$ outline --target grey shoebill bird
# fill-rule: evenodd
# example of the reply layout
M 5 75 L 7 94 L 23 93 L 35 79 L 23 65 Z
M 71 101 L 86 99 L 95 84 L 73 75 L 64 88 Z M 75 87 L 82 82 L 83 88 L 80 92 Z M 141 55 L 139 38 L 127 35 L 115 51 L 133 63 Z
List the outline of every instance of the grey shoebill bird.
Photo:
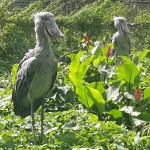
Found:
M 34 139 L 34 144 L 36 143 L 35 128 L 34 112 L 41 106 L 42 106 L 41 122 L 41 138 L 42 140 L 43 132 L 44 108 L 44 104 L 45 100 L 44 99 L 47 93 L 52 87 L 54 83 L 56 77 L 57 71 L 57 62 L 55 59 L 49 43 L 49 39 L 57 42 L 64 36 L 59 29 L 56 23 L 55 24 L 54 16 L 52 13 L 46 12 L 40 12 L 33 15 L 35 23 L 36 40 L 36 44 L 35 48 L 28 51 L 20 62 L 16 77 L 14 88 L 13 87 L 12 99 L 14 110 L 15 115 L 18 115 L 22 117 L 20 118 L 24 118 L 30 115 L 32 116 L 32 124 Z
M 113 45 L 114 43 L 114 52 L 117 60 L 118 55 L 119 56 L 128 56 L 130 53 L 130 39 L 129 34 L 131 33 L 129 29 L 127 24 L 127 20 L 125 18 L 121 17 L 114 17 L 113 22 L 114 20 L 114 25 L 117 30 L 117 32 L 113 35 L 112 40 Z

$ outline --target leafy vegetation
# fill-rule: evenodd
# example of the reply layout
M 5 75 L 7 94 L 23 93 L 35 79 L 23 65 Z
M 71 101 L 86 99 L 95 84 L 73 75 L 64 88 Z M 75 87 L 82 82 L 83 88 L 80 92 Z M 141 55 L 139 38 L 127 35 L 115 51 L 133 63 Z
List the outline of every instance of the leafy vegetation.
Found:
M 34 47 L 35 42 L 34 27 L 32 16 L 32 14 L 41 11 L 49 11 L 56 15 L 56 20 L 60 28 L 64 31 L 65 35 L 65 39 L 63 43 L 61 43 L 60 47 L 53 45 L 52 46 L 57 57 L 65 54 L 62 52 L 68 52 L 78 49 L 78 44 L 81 38 L 81 34 L 88 33 L 92 40 L 106 40 L 102 37 L 106 37 L 110 42 L 112 35 L 115 31 L 112 20 L 114 15 L 120 16 L 124 16 L 129 22 L 130 28 L 132 32 L 132 48 L 135 52 L 137 50 L 150 49 L 149 44 L 150 34 L 148 29 L 149 25 L 148 23 L 149 17 L 149 9 L 143 9 L 137 5 L 133 6 L 128 5 L 118 1 L 115 3 L 113 3 L 109 0 L 101 0 L 93 2 L 92 0 L 81 1 L 69 2 L 62 0 L 56 0 L 58 1 L 48 3 L 47 1 L 40 0 L 30 4 L 29 6 L 23 8 L 14 6 L 12 5 L 14 4 L 6 0 L 3 0 L 3 3 L 0 4 L 0 15 L 1 19 L 0 28 L 1 35 L 0 42 L 0 54 L 4 56 L 9 54 L 10 55 L 14 54 L 19 56 L 24 53 L 28 49 Z M 73 5 L 69 8 L 73 8 L 67 13 L 65 11 L 67 10 L 62 6 L 67 6 L 69 5 Z M 79 7 L 78 2 L 82 5 Z M 83 8 L 83 4 L 88 4 L 86 5 Z
M 141 149 L 148 150 L 150 146 L 150 82 L 149 84 L 150 76 L 149 54 L 150 52 L 148 30 L 140 23 L 147 22 L 149 15 L 148 11 L 138 10 L 132 11 L 132 8 L 121 2 L 111 3 L 109 0 L 96 2 L 87 5 L 77 12 L 75 9 L 66 14 L 67 10 L 64 13 L 59 4 L 62 1 L 58 0 L 51 4 L 46 6 L 40 1 L 31 4 L 27 7 L 23 8 L 14 7 L 13 11 L 10 11 L 10 5 L 7 1 L 3 1 L 0 5 L 0 14 L 2 21 L 0 24 L 0 52 L 1 56 L 0 63 L 0 120 L 0 149 L 42 149 L 70 150 L 87 149 L 107 149 L 112 150 L 129 149 Z M 35 38 L 34 36 L 32 19 L 31 14 L 39 10 L 51 11 L 52 7 L 55 8 L 53 13 L 57 15 L 56 20 L 64 32 L 65 38 L 61 44 L 54 43 L 52 47 L 59 61 L 58 70 L 58 74 L 53 91 L 47 95 L 45 110 L 44 135 L 44 140 L 42 144 L 39 137 L 38 145 L 33 145 L 33 139 L 31 123 L 31 118 L 29 117 L 22 119 L 14 115 L 11 100 L 12 87 L 14 82 L 15 76 L 20 58 L 27 49 L 34 47 Z M 114 33 L 113 25 L 111 21 L 114 14 L 124 15 L 130 21 L 135 21 L 136 25 L 130 27 L 134 32 L 131 37 L 132 41 L 132 52 L 130 56 L 117 59 L 110 57 L 110 50 L 114 47 L 110 42 L 112 33 Z M 35 113 L 36 121 L 36 135 L 40 136 L 40 118 L 41 108 Z M 57 10 L 61 10 L 66 16 L 61 16 Z M 127 17 L 132 12 L 134 16 Z M 77 5 L 77 10 L 80 8 Z M 18 9 L 20 12 L 18 15 Z

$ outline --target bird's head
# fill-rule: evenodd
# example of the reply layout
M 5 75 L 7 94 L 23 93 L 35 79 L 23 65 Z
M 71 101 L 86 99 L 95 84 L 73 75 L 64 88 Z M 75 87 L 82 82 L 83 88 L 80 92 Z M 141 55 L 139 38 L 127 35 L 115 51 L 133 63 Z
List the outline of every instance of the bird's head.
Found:
M 39 33 L 39 34 L 43 34 L 40 32 L 42 32 L 47 35 L 50 39 L 50 40 L 54 41 L 59 42 L 61 38 L 65 37 L 64 36 L 60 30 L 59 29 L 54 19 L 54 15 L 52 13 L 46 12 L 41 12 L 37 13 L 33 15 L 35 23 L 35 31 Z
M 127 20 L 123 17 L 116 17 L 116 15 L 113 19 L 115 28 L 119 31 L 121 31 L 125 34 L 130 34 L 131 33 L 129 29 L 127 24 Z

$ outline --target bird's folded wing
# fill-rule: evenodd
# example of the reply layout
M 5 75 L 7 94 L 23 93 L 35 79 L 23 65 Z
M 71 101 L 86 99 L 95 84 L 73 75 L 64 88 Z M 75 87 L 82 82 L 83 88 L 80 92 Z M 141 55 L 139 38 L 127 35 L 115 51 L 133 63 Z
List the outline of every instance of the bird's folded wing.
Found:
M 34 57 L 30 57 L 32 58 L 24 59 L 19 65 L 19 66 L 17 74 L 15 83 L 12 95 L 12 99 L 14 107 L 14 111 L 16 115 L 20 115 L 21 117 L 23 110 L 24 112 L 25 106 L 26 108 L 29 104 L 30 106 L 30 100 L 29 102 L 28 95 L 29 87 L 31 83 L 34 76 L 34 65 L 35 59 Z

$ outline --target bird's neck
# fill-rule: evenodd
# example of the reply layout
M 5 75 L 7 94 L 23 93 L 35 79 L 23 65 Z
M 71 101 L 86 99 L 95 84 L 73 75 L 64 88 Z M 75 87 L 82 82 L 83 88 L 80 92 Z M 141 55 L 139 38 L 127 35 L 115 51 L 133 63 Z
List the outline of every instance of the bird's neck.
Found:
M 50 44 L 48 38 L 45 34 L 40 34 L 36 33 L 36 47 L 39 47 L 46 50 L 49 49 L 50 49 Z
M 127 35 L 121 30 L 123 29 L 119 29 L 118 32 L 119 35 Z

